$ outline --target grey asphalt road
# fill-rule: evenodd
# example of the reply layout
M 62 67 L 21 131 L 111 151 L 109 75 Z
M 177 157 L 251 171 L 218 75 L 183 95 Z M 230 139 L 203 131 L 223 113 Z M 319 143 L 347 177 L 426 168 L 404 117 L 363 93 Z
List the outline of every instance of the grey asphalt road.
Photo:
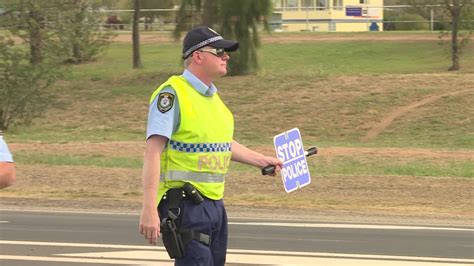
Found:
M 237 261 L 243 261 L 237 256 L 254 252 L 261 257 L 266 253 L 293 256 L 354 258 L 358 256 L 371 256 L 375 259 L 390 260 L 395 256 L 400 261 L 414 261 L 456 263 L 474 263 L 474 227 L 455 227 L 398 226 L 354 224 L 306 222 L 235 218 L 229 217 L 229 250 L 235 250 Z M 126 214 L 21 211 L 3 210 L 0 213 L 0 266 L 28 265 L 96 265 L 91 261 L 85 262 L 77 261 L 46 261 L 33 258 L 43 258 L 57 254 L 75 254 L 91 252 L 108 252 L 112 246 L 114 252 L 125 251 L 135 246 L 146 249 L 147 243 L 138 233 L 138 216 Z M 98 262 L 97 265 L 105 265 L 107 261 Z M 31 260 L 20 258 L 20 256 L 30 257 Z M 111 261 L 110 265 L 120 265 Z

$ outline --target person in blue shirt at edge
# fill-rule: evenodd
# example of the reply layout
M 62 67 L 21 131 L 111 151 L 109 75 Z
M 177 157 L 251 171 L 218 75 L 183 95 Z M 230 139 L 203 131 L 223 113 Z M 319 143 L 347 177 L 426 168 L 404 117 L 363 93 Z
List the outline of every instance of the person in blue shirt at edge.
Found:
M 172 76 L 153 93 L 150 100 L 147 129 L 147 137 L 143 171 L 143 204 L 139 226 L 139 231 L 151 244 L 155 244 L 160 236 L 171 258 L 175 258 L 175 265 L 224 265 L 227 247 L 227 217 L 223 202 L 224 186 L 224 175 L 227 171 L 231 160 L 261 168 L 274 164 L 279 171 L 283 162 L 277 158 L 263 155 L 244 146 L 233 139 L 233 115 L 221 100 L 213 81 L 227 73 L 227 63 L 231 56 L 227 53 L 237 50 L 239 45 L 236 41 L 226 40 L 211 28 L 200 26 L 188 32 L 183 41 L 183 56 L 185 69 L 181 76 Z
M 1 129 L 0 130 L 0 189 L 10 186 L 15 182 L 16 178 L 15 168 L 15 164 L 12 156 L 5 141 L 3 139 L 3 133 Z

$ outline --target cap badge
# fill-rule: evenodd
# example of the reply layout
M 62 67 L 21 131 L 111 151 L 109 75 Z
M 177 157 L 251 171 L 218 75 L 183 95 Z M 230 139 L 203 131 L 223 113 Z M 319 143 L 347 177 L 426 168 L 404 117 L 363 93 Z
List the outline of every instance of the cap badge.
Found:
M 208 27 L 209 30 L 217 35 L 221 35 L 219 34 L 214 30 Z

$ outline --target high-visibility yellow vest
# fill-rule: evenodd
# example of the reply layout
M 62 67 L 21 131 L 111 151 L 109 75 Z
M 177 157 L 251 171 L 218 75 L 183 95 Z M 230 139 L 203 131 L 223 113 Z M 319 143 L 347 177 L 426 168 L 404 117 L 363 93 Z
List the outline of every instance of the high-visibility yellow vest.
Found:
M 234 123 L 232 114 L 219 97 L 217 93 L 209 97 L 204 96 L 194 89 L 183 76 L 172 76 L 151 95 L 150 104 L 163 88 L 170 86 L 175 90 L 177 99 L 179 99 L 180 117 L 180 125 L 177 132 L 173 133 L 161 156 L 160 181 L 157 195 L 159 203 L 165 192 L 171 188 L 181 188 L 185 182 L 191 183 L 203 195 L 214 200 L 222 199 L 224 192 L 224 175 L 228 170 L 231 158 L 231 143 L 233 139 L 233 133 Z

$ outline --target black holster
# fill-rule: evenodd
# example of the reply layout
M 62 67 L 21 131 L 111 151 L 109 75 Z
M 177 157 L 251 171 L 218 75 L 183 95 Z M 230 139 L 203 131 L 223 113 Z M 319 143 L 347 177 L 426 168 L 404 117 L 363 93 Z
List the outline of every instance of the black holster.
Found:
M 168 217 L 162 220 L 161 227 L 162 240 L 165 247 L 170 258 L 180 258 L 185 256 L 185 244 L 184 244 L 178 229 L 176 225 L 175 220 Z
M 202 198 L 196 190 L 188 183 L 185 184 L 188 189 L 174 189 L 168 190 L 163 199 L 168 201 L 168 217 L 163 219 L 161 222 L 160 228 L 162 236 L 162 240 L 165 247 L 170 258 L 181 258 L 185 256 L 185 249 L 188 242 L 192 240 L 196 240 L 208 246 L 210 242 L 210 238 L 208 235 L 190 230 L 178 228 L 177 220 L 181 212 L 179 205 L 183 199 L 191 199 L 193 203 L 197 205 L 202 203 L 202 201 L 195 201 L 196 193 Z M 193 195 L 189 192 L 189 185 L 194 189 Z

